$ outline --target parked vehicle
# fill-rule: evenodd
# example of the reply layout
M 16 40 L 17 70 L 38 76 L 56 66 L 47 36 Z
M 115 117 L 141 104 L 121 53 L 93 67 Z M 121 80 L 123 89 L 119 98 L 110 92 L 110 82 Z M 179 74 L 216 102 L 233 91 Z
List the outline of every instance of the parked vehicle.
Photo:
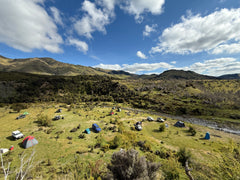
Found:
M 25 136 L 18 130 L 12 132 L 12 136 L 15 140 L 18 139 L 22 138 Z
M 148 119 L 146 120 L 150 121 L 154 121 L 154 119 L 150 116 L 146 118 Z
M 157 120 L 157 122 L 163 122 L 166 121 L 162 118 L 158 117 Z

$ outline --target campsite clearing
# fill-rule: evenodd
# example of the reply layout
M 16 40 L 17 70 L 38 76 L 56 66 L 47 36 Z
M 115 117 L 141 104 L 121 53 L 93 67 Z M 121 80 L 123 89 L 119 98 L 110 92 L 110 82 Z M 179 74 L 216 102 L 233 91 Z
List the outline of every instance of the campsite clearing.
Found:
M 123 110 L 120 112 L 114 109 L 109 108 L 108 106 L 124 106 L 121 104 L 110 104 L 106 106 L 100 104 L 94 105 L 88 105 L 81 103 L 72 106 L 70 111 L 65 104 L 46 104 L 31 104 L 28 109 L 25 109 L 22 113 L 27 110 L 30 114 L 20 121 L 15 119 L 16 114 L 10 113 L 5 113 L 10 111 L 9 107 L 4 107 L 0 108 L 1 125 L 0 130 L 0 148 L 14 146 L 14 150 L 7 156 L 12 159 L 12 167 L 20 165 L 18 155 L 23 152 L 30 154 L 35 150 L 35 161 L 42 170 L 40 171 L 34 171 L 36 177 L 43 177 L 47 179 L 56 175 L 56 172 L 61 175 L 63 166 L 70 166 L 74 160 L 76 155 L 80 156 L 86 163 L 94 163 L 100 159 L 104 161 L 103 168 L 105 170 L 113 152 L 118 151 L 120 148 L 127 149 L 135 147 L 141 154 L 147 157 L 151 154 L 157 162 L 165 165 L 170 161 L 155 154 L 156 150 L 170 154 L 171 158 L 174 158 L 174 152 L 178 152 L 179 148 L 184 147 L 192 153 L 192 157 L 195 163 L 194 165 L 198 164 L 201 168 L 197 170 L 193 167 L 192 174 L 196 177 L 209 178 L 209 176 L 219 178 L 217 172 L 224 167 L 223 160 L 229 156 L 228 152 L 230 148 L 239 149 L 240 138 L 236 135 L 226 133 L 205 127 L 193 125 L 197 132 L 196 136 L 191 136 L 188 132 L 188 128 L 190 124 L 185 122 L 186 127 L 180 128 L 173 126 L 178 121 L 167 117 L 167 123 L 169 127 L 163 132 L 159 132 L 159 127 L 161 123 L 153 121 L 142 121 L 142 131 L 135 130 L 134 125 L 150 116 L 154 119 L 158 119 L 156 115 L 143 112 L 127 111 Z M 38 142 L 38 144 L 25 150 L 22 146 L 22 140 L 12 141 L 9 137 L 9 133 L 18 128 L 25 136 L 34 136 Z M 52 121 L 52 125 L 49 127 L 40 126 L 36 120 L 40 113 L 46 115 L 50 118 L 55 116 L 56 107 L 62 109 L 62 114 L 65 118 L 59 121 Z M 188 179 L 184 172 L 184 168 L 176 167 L 181 175 L 181 179 Z M 92 130 L 92 124 L 96 124 L 101 127 L 101 131 L 97 133 Z M 138 141 L 143 141 L 148 148 L 143 150 L 142 148 L 136 145 Z M 116 148 L 110 148 L 115 137 L 121 139 L 116 142 Z M 203 140 L 207 131 L 211 134 L 211 140 Z M 81 123 L 80 129 L 75 132 L 71 133 L 70 130 L 77 127 Z M 87 128 L 91 134 L 87 134 L 79 138 L 79 135 L 83 134 Z M 109 115 L 110 110 L 117 113 Z M 46 165 L 48 161 L 52 161 L 50 166 Z M 53 167 L 56 171 L 50 171 Z M 203 168 L 208 166 L 208 170 Z M 86 173 L 86 169 L 82 174 Z

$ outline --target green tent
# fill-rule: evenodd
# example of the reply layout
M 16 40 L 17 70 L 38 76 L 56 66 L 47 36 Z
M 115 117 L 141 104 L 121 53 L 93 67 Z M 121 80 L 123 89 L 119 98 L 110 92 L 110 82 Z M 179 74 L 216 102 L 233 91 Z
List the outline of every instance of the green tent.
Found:
M 25 115 L 26 115 L 30 114 L 27 112 L 22 113 Z

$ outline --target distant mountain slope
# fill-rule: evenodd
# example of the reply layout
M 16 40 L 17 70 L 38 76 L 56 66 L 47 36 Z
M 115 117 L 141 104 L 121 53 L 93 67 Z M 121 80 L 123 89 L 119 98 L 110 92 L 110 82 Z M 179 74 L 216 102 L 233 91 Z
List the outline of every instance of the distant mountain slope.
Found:
M 208 76 L 199 74 L 192 71 L 174 70 L 168 70 L 158 75 L 154 74 L 148 75 L 140 75 L 132 74 L 128 72 L 120 70 L 119 71 L 115 70 L 110 70 L 98 68 L 89 67 L 78 65 L 76 65 L 60 62 L 51 58 L 37 58 L 15 59 L 11 59 L 0 55 L 0 71 L 5 72 L 21 72 L 34 74 L 47 75 L 71 76 L 82 75 L 101 75 L 108 76 L 116 78 L 125 79 L 136 79 L 153 80 L 176 79 L 192 80 L 211 79 L 240 79 L 240 74 L 226 75 L 218 77 Z
M 74 65 L 60 62 L 55 60 L 51 58 L 37 58 L 17 59 L 11 59 L 0 56 L 0 71 L 9 72 L 13 71 L 17 72 L 21 72 L 37 74 L 48 75 L 62 75 L 66 76 L 83 75 L 102 75 L 106 74 L 106 73 L 98 71 L 92 67 L 88 67 L 79 65 Z
M 240 79 L 240 74 L 229 74 L 225 75 L 219 76 L 220 79 Z
M 176 79 L 193 80 L 210 79 L 217 79 L 216 77 L 203 75 L 196 73 L 192 71 L 176 70 L 169 70 L 165 71 L 159 75 L 156 75 L 151 78 L 153 79 L 157 79 L 161 80 L 168 79 Z

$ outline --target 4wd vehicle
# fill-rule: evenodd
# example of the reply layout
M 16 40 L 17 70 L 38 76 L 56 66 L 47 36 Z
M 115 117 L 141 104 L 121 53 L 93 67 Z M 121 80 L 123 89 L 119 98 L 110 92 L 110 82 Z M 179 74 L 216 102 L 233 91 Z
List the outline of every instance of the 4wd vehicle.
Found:
M 17 130 L 12 132 L 12 136 L 15 140 L 18 139 L 22 138 L 25 136 L 19 131 Z
M 150 116 L 146 118 L 148 119 L 146 120 L 150 121 L 154 121 L 154 119 Z
M 157 120 L 157 122 L 163 122 L 166 121 L 162 118 L 158 117 Z

